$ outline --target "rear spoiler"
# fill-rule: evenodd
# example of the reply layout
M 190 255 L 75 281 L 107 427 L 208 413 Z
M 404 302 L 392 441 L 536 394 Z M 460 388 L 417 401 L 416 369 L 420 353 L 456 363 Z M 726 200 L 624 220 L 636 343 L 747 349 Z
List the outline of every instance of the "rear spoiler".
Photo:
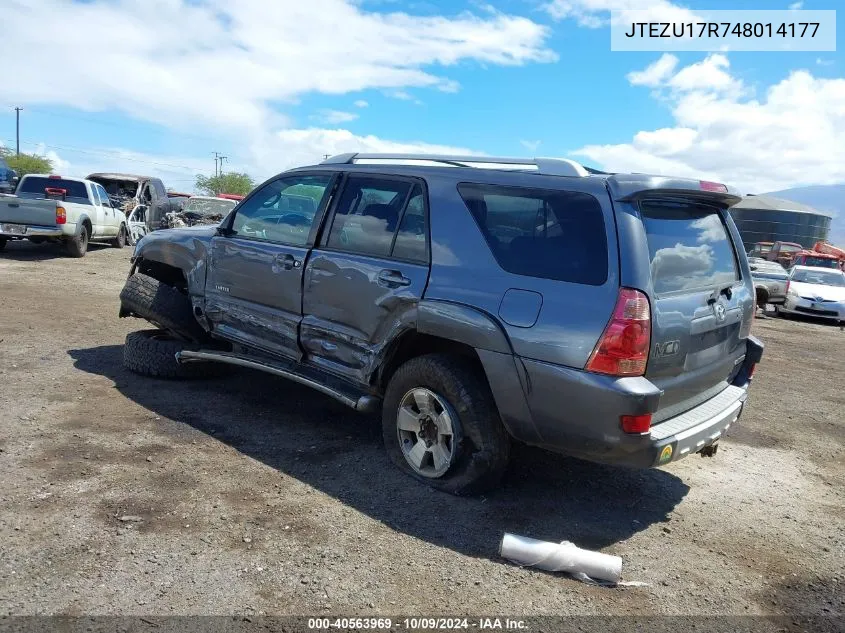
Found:
M 678 178 L 653 176 L 637 174 L 612 175 L 606 179 L 609 192 L 614 200 L 625 202 L 630 202 L 647 197 L 678 197 L 705 202 L 715 203 L 727 207 L 733 206 L 742 200 L 742 196 L 737 189 L 724 184 L 698 180 Z
M 53 199 L 58 200 L 65 201 L 67 193 L 67 190 L 63 188 L 56 188 L 48 187 L 44 189 L 45 193 L 45 197 L 48 199 Z

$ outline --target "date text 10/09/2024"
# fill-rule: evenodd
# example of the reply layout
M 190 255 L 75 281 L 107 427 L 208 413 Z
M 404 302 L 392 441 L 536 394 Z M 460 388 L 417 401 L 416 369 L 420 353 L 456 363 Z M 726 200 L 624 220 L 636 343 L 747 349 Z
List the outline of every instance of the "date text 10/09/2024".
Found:
M 688 22 L 684 23 L 664 22 L 632 22 L 623 34 L 627 38 L 725 38 L 730 37 L 761 38 L 765 37 L 800 38 L 813 38 L 819 30 L 820 22 L 814 22 L 772 23 L 752 22 Z
M 439 618 L 413 617 L 394 620 L 390 618 L 308 618 L 308 628 L 314 630 L 328 630 L 332 629 L 349 630 L 527 630 L 527 624 L 523 620 L 507 618 Z

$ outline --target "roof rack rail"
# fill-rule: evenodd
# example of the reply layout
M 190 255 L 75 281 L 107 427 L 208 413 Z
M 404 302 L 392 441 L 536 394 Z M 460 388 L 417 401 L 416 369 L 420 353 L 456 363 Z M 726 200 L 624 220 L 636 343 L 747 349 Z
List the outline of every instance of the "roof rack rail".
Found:
M 429 154 L 373 153 L 346 153 L 333 156 L 325 160 L 321 164 L 383 164 L 472 168 L 529 171 L 543 175 L 552 175 L 574 177 L 585 177 L 593 173 L 603 173 L 591 170 L 572 160 L 553 158 L 535 158 L 531 159 Z

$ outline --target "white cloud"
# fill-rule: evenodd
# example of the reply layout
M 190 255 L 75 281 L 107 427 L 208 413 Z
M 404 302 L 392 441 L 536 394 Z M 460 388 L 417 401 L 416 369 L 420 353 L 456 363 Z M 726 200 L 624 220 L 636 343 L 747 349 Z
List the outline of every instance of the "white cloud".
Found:
M 131 116 L 176 128 L 213 126 L 234 135 L 245 131 L 261 131 L 286 123 L 277 113 L 277 103 L 292 102 L 305 93 L 341 94 L 369 89 L 437 88 L 453 92 L 459 86 L 439 71 L 461 62 L 511 66 L 554 61 L 558 56 L 545 45 L 551 29 L 528 19 L 491 10 L 479 16 L 466 12 L 453 17 L 370 12 L 354 0 L 275 0 L 243 0 L 235 4 L 226 0 L 153 0 L 139 3 L 128 0 L 92 0 L 83 3 L 58 0 L 6 0 L 3 9 L 3 36 L 0 40 L 0 56 L 9 68 L 27 68 L 3 85 L 4 99 L 18 103 L 49 103 L 91 111 L 117 109 Z M 441 67 L 436 73 L 426 68 Z
M 479 152 L 466 148 L 412 141 L 412 142 L 393 141 L 372 135 L 357 135 L 344 129 L 304 128 L 280 130 L 271 139 L 254 145 L 251 149 L 252 159 L 256 166 L 255 171 L 263 178 L 288 168 L 321 162 L 326 154 L 331 155 L 353 152 L 374 153 L 423 153 L 456 154 L 478 154 Z M 273 172 L 260 172 L 261 166 L 267 166 L 272 165 Z
M 802 1 L 798 1 L 800 2 L 795 2 L 789 5 L 789 10 L 800 10 L 803 8 L 804 2 Z
M 652 87 L 656 87 L 665 81 L 674 71 L 679 61 L 677 57 L 671 54 L 665 53 L 656 61 L 651 64 L 641 71 L 634 71 L 625 76 L 632 85 L 643 85 Z
M 369 103 L 365 100 L 356 100 L 353 105 L 356 107 L 361 108 L 365 108 L 369 106 Z
M 819 58 L 816 59 L 816 64 L 822 66 L 829 66 L 834 64 L 834 60 Z
M 410 101 L 415 99 L 411 94 L 404 90 L 394 90 L 385 92 L 386 96 L 396 99 Z
M 626 12 L 633 11 L 648 13 L 638 13 L 638 21 L 669 22 L 695 22 L 699 21 L 695 13 L 683 7 L 666 0 L 653 0 L 649 1 L 637 0 L 550 0 L 545 6 L 546 11 L 556 20 L 575 19 L 579 25 L 590 28 L 600 28 L 606 26 L 610 23 L 610 12 L 614 12 L 614 16 L 620 20 L 626 20 Z
M 638 81 L 657 89 L 661 99 L 668 101 L 675 124 L 661 129 L 640 131 L 627 143 L 585 146 L 574 152 L 612 171 L 634 171 L 702 178 L 731 183 L 748 192 L 772 191 L 808 184 L 831 184 L 845 181 L 845 78 L 826 79 L 815 77 L 806 70 L 793 71 L 758 96 L 731 72 L 725 55 L 715 54 L 700 62 L 678 69 L 673 64 L 670 72 L 654 72 L 649 77 L 649 69 L 629 75 L 629 82 L 648 76 L 648 81 Z
M 520 140 L 520 144 L 526 149 L 530 152 L 536 152 L 541 144 L 540 140 L 529 141 L 531 140 Z
M 310 118 L 329 125 L 349 122 L 359 118 L 359 114 L 329 109 L 324 109 L 319 111 L 316 115 L 312 115 Z
M 683 92 L 712 90 L 719 91 L 734 90 L 738 91 L 742 89 L 742 83 L 728 73 L 729 62 L 726 56 L 722 54 L 711 54 L 702 61 L 692 64 L 681 69 L 668 80 L 668 85 L 672 88 Z

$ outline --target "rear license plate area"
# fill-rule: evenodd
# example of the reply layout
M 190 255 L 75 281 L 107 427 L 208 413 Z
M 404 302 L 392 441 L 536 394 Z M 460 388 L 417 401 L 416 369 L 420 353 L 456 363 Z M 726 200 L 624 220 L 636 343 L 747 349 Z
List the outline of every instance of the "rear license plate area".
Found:
M 0 224 L 0 232 L 7 234 L 20 235 L 25 235 L 27 227 L 25 225 L 9 224 Z

